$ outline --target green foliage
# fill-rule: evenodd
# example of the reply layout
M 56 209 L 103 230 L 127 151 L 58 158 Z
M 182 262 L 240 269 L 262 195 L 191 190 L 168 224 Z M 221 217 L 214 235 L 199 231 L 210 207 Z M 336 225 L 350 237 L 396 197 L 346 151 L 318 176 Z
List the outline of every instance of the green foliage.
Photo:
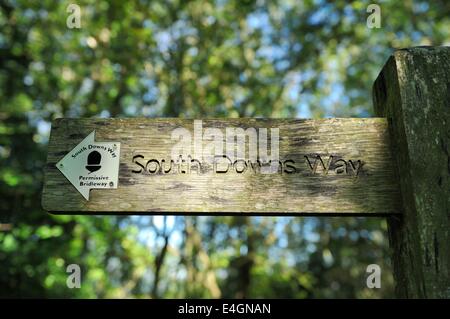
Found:
M 246 1 L 230 0 L 218 1 L 182 0 L 160 1 L 78 1 L 82 10 L 81 29 L 66 28 L 67 8 L 71 1 L 10 1 L 0 1 L 0 266 L 0 297 L 279 297 L 302 298 L 355 297 L 392 297 L 392 279 L 384 220 L 375 218 L 296 218 L 178 217 L 174 218 L 144 217 L 53 216 L 45 213 L 39 205 L 50 122 L 57 117 L 162 116 L 187 117 L 297 117 L 368 116 L 372 114 L 371 85 L 393 48 L 421 45 L 442 45 L 450 42 L 450 9 L 447 1 L 385 1 L 381 3 L 382 25 L 381 29 L 368 29 L 366 25 L 368 1 Z M 365 289 L 365 268 L 370 263 L 378 263 L 383 269 L 382 290 Z M 72 263 L 80 264 L 82 271 L 82 289 L 67 289 L 65 268 Z

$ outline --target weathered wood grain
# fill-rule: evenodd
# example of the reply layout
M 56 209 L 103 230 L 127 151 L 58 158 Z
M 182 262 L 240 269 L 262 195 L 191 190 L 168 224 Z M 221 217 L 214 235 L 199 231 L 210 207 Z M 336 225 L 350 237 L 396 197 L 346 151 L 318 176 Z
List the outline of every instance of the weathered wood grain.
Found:
M 394 276 L 396 281 L 397 296 L 401 297 L 416 298 L 450 298 L 450 47 L 419 47 L 396 51 L 387 62 L 375 83 L 373 91 L 375 109 L 377 114 L 388 118 L 394 157 L 397 162 L 402 199 L 402 218 L 389 219 L 390 242 L 393 249 Z
M 148 159 L 170 158 L 170 151 L 174 143 L 170 138 L 172 130 L 178 127 L 193 128 L 193 120 L 177 119 L 60 119 L 53 122 L 50 138 L 42 201 L 43 207 L 50 212 L 69 213 L 82 212 L 128 214 L 212 214 L 216 213 L 239 214 L 337 214 L 343 213 L 366 214 L 385 214 L 398 213 L 399 190 L 394 177 L 395 164 L 392 160 L 389 145 L 387 123 L 384 118 L 367 119 L 333 119 L 311 120 L 275 119 L 213 119 L 203 120 L 203 128 L 247 127 L 264 128 L 279 128 L 280 140 L 280 159 L 292 159 L 298 168 L 296 173 L 259 174 L 247 171 L 242 174 L 231 172 L 225 174 L 209 173 L 201 175 L 195 174 L 137 174 L 130 172 L 137 167 L 133 162 L 133 155 L 142 154 Z M 89 202 L 85 200 L 56 168 L 55 164 L 95 128 L 97 141 L 113 141 L 121 143 L 119 183 L 117 190 L 91 190 Z M 319 154 L 325 162 L 333 156 L 328 174 L 319 166 L 313 175 L 305 156 L 311 161 Z M 349 160 L 356 162 L 360 160 L 363 165 L 357 175 L 350 165 Z M 338 159 L 344 159 L 348 166 L 348 175 L 338 164 Z

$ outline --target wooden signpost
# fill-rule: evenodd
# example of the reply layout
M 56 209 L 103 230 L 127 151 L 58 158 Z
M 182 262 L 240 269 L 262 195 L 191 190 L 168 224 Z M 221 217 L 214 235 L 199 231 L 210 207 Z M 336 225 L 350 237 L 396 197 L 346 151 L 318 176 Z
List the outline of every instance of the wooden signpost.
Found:
M 106 212 L 152 214 L 159 213 L 169 214 L 224 213 L 230 214 L 325 213 L 387 214 L 396 212 L 399 195 L 398 186 L 394 178 L 395 165 L 390 154 L 386 119 L 267 120 L 257 119 L 215 120 L 147 119 L 61 119 L 54 122 L 49 144 L 46 180 L 43 195 L 43 205 L 46 210 L 57 213 Z M 87 155 L 101 150 L 102 144 L 107 146 L 99 170 L 92 172 L 88 171 Z M 277 129 L 278 158 L 263 160 L 263 154 L 271 155 L 273 137 L 270 132 Z M 109 160 L 117 161 L 121 163 L 115 167 L 119 178 L 112 182 Z M 114 145 L 121 148 L 115 159 L 107 156 Z M 230 156 L 230 149 L 236 153 L 242 140 L 243 156 Z M 208 154 L 216 156 L 211 166 L 204 157 Z M 253 145 L 257 147 L 254 159 L 249 157 Z M 59 167 L 62 158 L 66 158 L 64 168 Z M 186 147 L 178 152 L 175 148 L 181 144 Z M 273 171 L 264 171 L 270 168 L 269 164 L 275 164 Z M 210 144 L 218 147 L 208 152 Z M 74 172 L 70 179 L 66 178 L 69 172 Z M 180 137 L 182 130 L 188 135 Z
M 375 112 L 382 118 L 305 120 L 283 119 L 216 119 L 198 120 L 172 119 L 60 119 L 53 122 L 49 145 L 42 204 L 48 212 L 67 214 L 249 214 L 256 215 L 279 214 L 286 215 L 309 214 L 351 214 L 388 217 L 398 295 L 402 297 L 450 297 L 450 47 L 436 48 L 417 48 L 396 51 L 385 66 L 374 86 Z

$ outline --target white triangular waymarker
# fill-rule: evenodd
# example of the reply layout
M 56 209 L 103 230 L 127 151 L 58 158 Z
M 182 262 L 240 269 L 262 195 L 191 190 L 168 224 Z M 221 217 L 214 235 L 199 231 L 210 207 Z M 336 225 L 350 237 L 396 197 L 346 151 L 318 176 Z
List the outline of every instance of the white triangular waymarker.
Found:
M 95 142 L 95 129 L 82 141 L 59 161 L 56 166 L 85 199 L 89 200 L 90 189 L 106 189 L 117 188 L 118 184 L 118 179 L 120 155 L 120 143 L 116 142 Z

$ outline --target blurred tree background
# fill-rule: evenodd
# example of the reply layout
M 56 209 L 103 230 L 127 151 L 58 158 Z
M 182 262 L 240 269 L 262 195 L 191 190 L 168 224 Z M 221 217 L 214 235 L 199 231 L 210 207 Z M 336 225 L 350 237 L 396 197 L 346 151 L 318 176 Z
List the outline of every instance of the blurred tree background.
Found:
M 372 115 L 371 85 L 394 48 L 422 45 L 450 45 L 450 3 L 446 0 L 420 1 L 377 1 L 381 8 L 381 29 L 371 29 L 366 26 L 367 6 L 373 1 L 283 0 L 216 0 L 50 1 L 0 0 L 0 297 L 94 297 L 105 298 L 152 297 L 237 297 L 338 298 L 393 297 L 393 284 L 385 221 L 381 218 L 248 217 L 118 216 L 51 216 L 40 208 L 43 171 L 51 120 L 60 117 L 289 117 L 308 118 L 331 117 L 368 117 Z M 367 265 L 373 262 L 382 266 L 382 289 L 369 290 L 365 285 Z M 82 289 L 67 289 L 65 268 L 72 263 L 80 264 L 82 272 Z M 71 29 L 66 26 L 67 8 L 72 2 L 81 6 L 81 29 Z

